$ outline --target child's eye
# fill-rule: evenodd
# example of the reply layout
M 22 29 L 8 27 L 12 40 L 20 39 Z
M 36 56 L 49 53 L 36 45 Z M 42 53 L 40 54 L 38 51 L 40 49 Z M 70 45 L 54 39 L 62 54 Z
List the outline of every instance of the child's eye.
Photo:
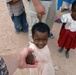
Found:
M 45 42 L 48 40 L 43 40 Z
M 47 41 L 45 39 L 42 41 Z
M 40 39 L 35 39 L 38 41 L 40 41 Z

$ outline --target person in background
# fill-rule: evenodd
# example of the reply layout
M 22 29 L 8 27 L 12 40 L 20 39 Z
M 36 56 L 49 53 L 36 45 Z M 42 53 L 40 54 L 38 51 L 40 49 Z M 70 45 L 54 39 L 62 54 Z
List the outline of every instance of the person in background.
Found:
M 63 3 L 65 6 L 59 10 L 62 12 L 66 11 L 70 9 L 70 6 L 73 2 L 74 1 L 76 0 L 63 0 Z
M 63 22 L 62 27 L 59 35 L 58 44 L 59 48 L 60 46 L 59 52 L 62 52 L 64 49 L 65 47 L 66 51 L 65 54 L 66 58 L 69 58 L 69 52 L 71 49 L 75 49 L 76 47 L 76 2 L 75 0 L 72 4 L 71 11 L 71 13 L 63 14 L 61 18 L 62 24 Z
M 62 7 L 63 0 L 56 0 L 57 7 L 57 11 L 60 10 L 61 5 Z M 56 15 L 55 22 L 58 23 L 62 23 L 60 17 L 59 19 L 58 15 Z
M 68 11 L 70 8 L 70 6 L 73 2 L 74 1 L 76 0 L 57 0 L 57 4 L 58 2 L 57 6 L 57 10 L 60 10 L 61 12 Z M 59 16 L 56 16 L 55 21 L 55 22 L 60 23 L 62 23 L 60 18 L 57 17 Z M 65 5 L 62 9 L 61 6 L 63 5 Z
M 22 1 L 23 0 L 6 0 L 7 8 L 8 6 L 9 13 L 14 24 L 15 30 L 15 31 L 19 33 L 19 32 L 23 31 L 24 32 L 28 32 L 28 24 L 26 19 L 26 15 L 24 5 Z
M 29 30 L 29 41 L 33 41 L 32 40 L 31 34 L 32 36 L 31 31 L 32 26 L 36 23 L 40 21 L 39 20 L 37 16 L 37 14 L 38 14 L 42 15 L 42 19 L 41 22 L 43 22 L 47 24 L 48 26 L 49 24 L 50 30 L 51 30 L 55 20 L 56 12 L 56 0 L 29 0 L 28 3 L 28 16 Z M 49 35 L 50 38 L 54 38 L 53 34 L 51 32 Z
M 36 68 L 38 64 L 38 60 L 34 59 L 34 64 L 30 65 L 32 64 L 27 64 L 26 62 L 26 58 L 29 52 L 33 53 L 34 51 L 30 48 L 25 48 L 25 49 L 17 53 L 10 55 L 8 55 L 0 56 L 0 75 L 13 75 L 14 71 L 16 71 L 17 68 L 23 69 L 26 68 Z

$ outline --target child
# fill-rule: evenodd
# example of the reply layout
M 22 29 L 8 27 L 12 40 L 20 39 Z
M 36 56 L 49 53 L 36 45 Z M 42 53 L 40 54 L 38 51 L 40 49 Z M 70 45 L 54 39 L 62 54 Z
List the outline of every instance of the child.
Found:
M 28 25 L 26 19 L 26 15 L 24 7 L 22 0 L 6 0 L 7 5 L 11 18 L 14 23 L 14 25 L 16 32 L 22 32 L 20 31 L 27 32 L 28 30 Z
M 50 51 L 47 45 L 48 39 L 48 38 L 50 31 L 49 27 L 44 23 L 40 22 L 36 23 L 32 28 L 32 33 L 33 43 L 31 43 L 29 47 L 33 49 L 34 51 L 34 53 L 33 54 L 37 57 L 35 58 L 39 60 L 38 65 L 38 67 L 33 69 L 31 68 L 29 69 L 30 73 L 30 75 L 55 75 L 55 72 L 53 67 L 52 60 L 50 56 Z
M 32 64 L 27 64 L 27 62 L 25 61 L 28 55 L 28 54 L 33 52 L 33 50 L 29 48 L 26 48 L 21 51 L 17 53 L 11 55 L 10 53 L 10 55 L 6 55 L 0 56 L 0 75 L 13 75 L 13 74 L 16 70 L 18 68 L 22 69 L 27 68 L 36 68 L 38 64 L 38 60 L 34 59 L 34 64 L 30 65 Z
M 59 52 L 62 52 L 65 46 L 66 51 L 65 54 L 66 58 L 69 58 L 69 53 L 70 49 L 75 49 L 76 47 L 76 2 L 75 0 L 72 4 L 72 5 L 71 9 L 72 13 L 64 14 L 61 18 L 62 22 L 63 22 L 60 34 L 58 41 L 59 48 L 60 46 L 61 48 L 60 47 Z

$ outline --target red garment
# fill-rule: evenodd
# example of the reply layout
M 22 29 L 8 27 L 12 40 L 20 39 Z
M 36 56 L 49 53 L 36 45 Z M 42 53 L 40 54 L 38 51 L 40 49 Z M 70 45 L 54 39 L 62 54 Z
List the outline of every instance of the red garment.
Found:
M 60 33 L 59 40 L 58 38 L 58 43 L 59 47 L 60 47 L 64 46 L 66 49 L 69 48 L 75 49 L 76 47 L 76 32 L 71 32 L 70 30 L 62 29 Z

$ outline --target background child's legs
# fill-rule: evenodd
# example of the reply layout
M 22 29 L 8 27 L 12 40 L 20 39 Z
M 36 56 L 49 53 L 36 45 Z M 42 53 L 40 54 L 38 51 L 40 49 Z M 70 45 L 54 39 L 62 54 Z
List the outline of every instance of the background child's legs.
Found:
M 26 13 L 24 11 L 21 15 L 21 21 L 22 27 L 22 31 L 27 32 L 28 30 L 28 25 L 26 17 Z
M 28 30 L 28 25 L 26 19 L 26 15 L 24 11 L 22 14 L 18 16 L 14 16 L 14 15 L 11 17 L 13 22 L 14 22 L 14 26 L 17 33 L 18 32 L 22 31 L 27 32 Z
M 64 47 L 63 45 L 59 50 L 60 53 L 63 51 Z
M 69 54 L 70 48 L 68 48 L 65 53 L 66 58 L 69 58 Z
M 14 15 L 11 17 L 13 22 L 14 22 L 14 25 L 16 32 L 20 32 L 22 28 L 21 21 L 21 20 L 20 16 L 14 16 Z

